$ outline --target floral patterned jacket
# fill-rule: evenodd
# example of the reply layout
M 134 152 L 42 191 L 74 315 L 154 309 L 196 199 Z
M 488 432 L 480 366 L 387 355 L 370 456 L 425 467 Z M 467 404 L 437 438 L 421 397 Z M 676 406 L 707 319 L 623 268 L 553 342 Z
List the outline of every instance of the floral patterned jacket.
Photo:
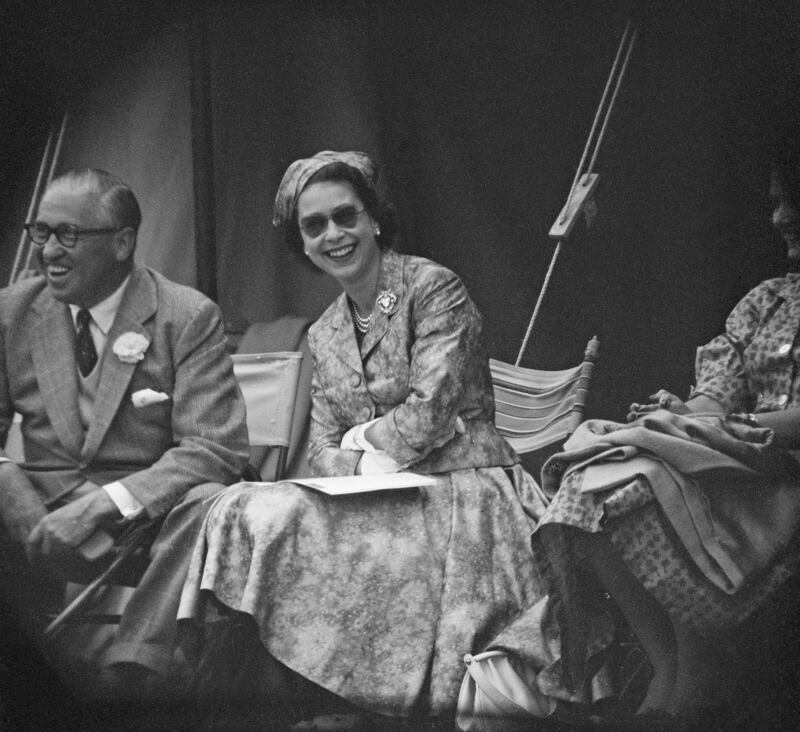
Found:
M 378 291 L 393 293 L 396 298 L 391 307 L 374 309 L 371 326 L 359 348 L 344 292 L 309 329 L 309 343 L 314 362 L 309 457 L 312 472 L 318 475 L 353 475 L 361 452 L 339 449 L 341 438 L 349 428 L 378 417 L 387 420 L 392 442 L 386 452 L 403 467 L 422 473 L 439 473 L 466 468 L 514 465 L 520 459 L 494 428 L 494 396 L 487 359 L 481 337 L 481 317 L 459 278 L 451 270 L 425 259 L 388 251 L 383 254 Z M 461 417 L 465 427 L 463 435 L 455 431 L 456 417 Z
M 800 326 L 800 274 L 792 273 L 785 277 L 770 279 L 759 284 L 742 299 L 727 318 L 725 332 L 697 350 L 695 394 L 701 393 L 716 400 L 729 412 L 737 411 L 760 412 L 779 410 L 800 405 L 800 344 L 797 337 Z

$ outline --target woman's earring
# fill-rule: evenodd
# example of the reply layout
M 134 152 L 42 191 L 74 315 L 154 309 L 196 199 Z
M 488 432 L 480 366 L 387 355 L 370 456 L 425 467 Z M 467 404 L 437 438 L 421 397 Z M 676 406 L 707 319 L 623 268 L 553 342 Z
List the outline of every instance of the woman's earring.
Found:
M 374 228 L 374 232 L 375 236 L 379 236 L 380 234 L 380 228 L 377 224 Z

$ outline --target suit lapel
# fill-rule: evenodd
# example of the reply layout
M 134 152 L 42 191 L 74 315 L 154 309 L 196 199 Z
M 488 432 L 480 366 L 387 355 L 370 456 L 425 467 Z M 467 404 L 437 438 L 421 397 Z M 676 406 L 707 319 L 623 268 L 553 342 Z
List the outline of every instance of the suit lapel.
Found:
M 342 293 L 337 300 L 325 328 L 330 331 L 320 339 L 320 343 L 326 343 L 331 353 L 341 360 L 350 368 L 363 376 L 363 368 L 354 330 L 348 309 L 346 293 Z
M 36 302 L 35 308 L 40 312 L 41 317 L 32 334 L 32 355 L 37 379 L 45 408 L 57 437 L 67 451 L 77 459 L 81 451 L 82 427 L 78 407 L 77 369 L 74 353 L 74 326 L 68 306 L 55 300 L 45 291 Z
M 94 415 L 81 452 L 82 463 L 88 464 L 95 456 L 117 411 L 138 363 L 128 363 L 121 360 L 112 350 L 117 338 L 124 333 L 133 332 L 143 335 L 149 342 L 152 338 L 142 324 L 157 311 L 157 299 L 155 287 L 151 277 L 143 267 L 136 267 L 133 272 L 111 329 L 103 355 L 100 379 L 94 405 Z
M 403 259 L 392 250 L 385 250 L 382 259 L 377 291 L 377 303 L 372 312 L 372 320 L 371 325 L 361 345 L 361 355 L 364 360 L 385 335 L 389 327 L 390 319 L 398 309 L 403 296 L 402 279 Z

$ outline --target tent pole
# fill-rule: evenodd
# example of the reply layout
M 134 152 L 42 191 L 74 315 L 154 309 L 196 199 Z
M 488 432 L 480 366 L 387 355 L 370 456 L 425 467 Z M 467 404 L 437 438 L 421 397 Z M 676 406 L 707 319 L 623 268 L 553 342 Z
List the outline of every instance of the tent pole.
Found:
M 36 212 L 39 198 L 41 193 L 42 185 L 45 177 L 45 173 L 51 154 L 51 150 L 55 134 L 55 123 L 53 123 L 49 132 L 39 168 L 33 191 L 25 220 L 27 222 L 32 220 Z M 23 265 L 22 264 L 24 258 L 27 264 L 27 233 L 23 228 L 18 245 L 9 280 L 7 284 L 13 284 L 21 274 Z
M 61 153 L 68 119 L 68 112 L 63 113 L 60 125 L 58 135 L 55 142 L 55 147 L 49 162 L 49 168 L 46 179 L 44 189 L 36 194 L 36 199 L 32 203 L 32 209 L 27 220 L 32 220 L 38 209 L 39 204 L 44 192 L 53 180 Z M 28 271 L 32 269 L 34 255 L 34 251 L 33 247 L 28 247 L 24 269 L 24 271 Z M 18 278 L 23 272 L 18 272 L 17 274 Z

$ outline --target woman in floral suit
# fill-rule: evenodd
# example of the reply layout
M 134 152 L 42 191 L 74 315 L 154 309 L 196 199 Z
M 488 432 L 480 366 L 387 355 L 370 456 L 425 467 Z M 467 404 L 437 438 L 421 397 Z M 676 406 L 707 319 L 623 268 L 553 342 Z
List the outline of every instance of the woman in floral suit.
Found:
M 428 259 L 398 254 L 388 249 L 395 227 L 394 216 L 378 195 L 376 164 L 364 153 L 326 151 L 291 164 L 277 192 L 274 222 L 285 227 L 288 244 L 342 286 L 343 292 L 309 330 L 314 366 L 309 462 L 315 475 L 368 475 L 408 470 L 436 477 L 435 486 L 332 497 L 289 483 L 274 486 L 233 488 L 211 511 L 184 597 L 183 616 L 200 616 L 202 589 L 228 607 L 252 617 L 267 653 L 300 676 L 362 708 L 390 716 L 438 715 L 453 712 L 464 673 L 463 654 L 481 650 L 488 641 L 542 595 L 528 539 L 543 505 L 538 486 L 521 467 L 517 456 L 495 430 L 493 393 L 478 311 L 457 275 Z

